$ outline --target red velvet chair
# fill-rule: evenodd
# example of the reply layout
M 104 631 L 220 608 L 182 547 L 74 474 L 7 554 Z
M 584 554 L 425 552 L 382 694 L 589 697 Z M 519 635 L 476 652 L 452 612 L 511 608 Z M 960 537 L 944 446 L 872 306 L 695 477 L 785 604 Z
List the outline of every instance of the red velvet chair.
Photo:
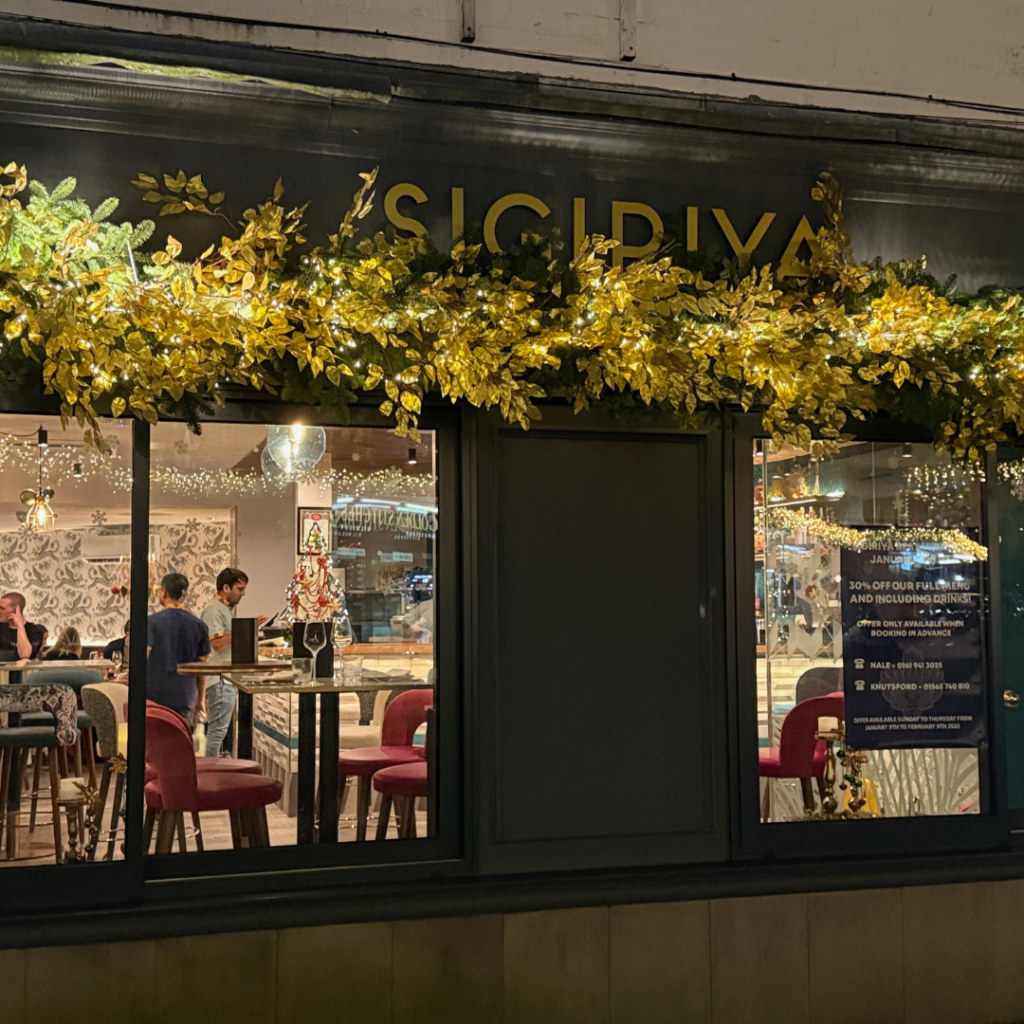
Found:
M 373 775 L 373 787 L 382 797 L 375 839 L 383 841 L 386 837 L 392 804 L 396 802 L 399 838 L 416 838 L 415 802 L 416 798 L 426 798 L 428 794 L 428 766 L 426 760 L 420 760 L 383 769 Z
M 258 762 L 251 760 L 231 758 L 195 758 L 197 772 L 212 771 L 257 775 L 263 774 Z M 144 825 L 144 838 L 145 850 L 149 850 L 156 821 L 161 808 L 148 805 Z M 163 716 L 169 716 L 170 721 L 179 722 L 187 731 L 187 726 L 178 714 L 170 709 L 156 703 L 146 700 L 147 716 L 150 712 Z M 203 847 L 201 827 L 198 813 L 193 813 L 192 818 L 194 833 L 197 849 L 202 853 Z M 180 852 L 186 852 L 184 816 L 180 814 L 177 826 Z M 147 784 L 157 779 L 158 775 L 156 768 L 147 760 L 145 767 L 144 783 Z
M 147 709 L 147 757 L 157 772 L 157 778 L 145 786 L 146 806 L 160 810 L 156 844 L 156 853 L 170 853 L 179 816 L 185 812 L 197 814 L 204 811 L 229 811 L 235 848 L 241 848 L 244 833 L 250 847 L 269 846 L 265 807 L 280 798 L 282 786 L 279 781 L 265 777 L 233 772 L 197 771 L 191 732 L 180 717 L 164 709 Z
M 820 793 L 825 767 L 825 742 L 816 739 L 817 723 L 820 717 L 833 717 L 842 721 L 844 717 L 844 699 L 842 693 L 812 698 L 796 703 L 782 722 L 779 747 L 759 749 L 759 775 L 763 778 L 800 778 L 805 809 L 809 812 L 816 810 L 811 779 L 817 779 Z M 762 820 L 767 822 L 770 812 L 770 781 L 766 785 L 762 811 Z
M 382 725 L 381 746 L 343 750 L 339 756 L 339 800 L 343 798 L 347 776 L 358 777 L 357 812 L 357 841 L 366 840 L 367 823 L 371 790 L 371 780 L 377 772 L 399 765 L 423 761 L 426 752 L 412 746 L 415 731 L 427 720 L 426 709 L 433 705 L 433 689 L 420 688 L 399 693 L 386 708 Z

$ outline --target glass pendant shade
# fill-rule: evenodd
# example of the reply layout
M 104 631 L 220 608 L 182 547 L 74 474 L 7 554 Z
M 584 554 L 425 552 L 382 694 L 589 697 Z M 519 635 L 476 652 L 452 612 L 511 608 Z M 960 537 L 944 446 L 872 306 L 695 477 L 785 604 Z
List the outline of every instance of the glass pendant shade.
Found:
M 309 474 L 323 456 L 326 449 L 326 433 L 322 427 L 296 424 L 291 426 L 273 425 L 268 427 L 267 441 L 264 451 L 275 464 L 292 480 Z

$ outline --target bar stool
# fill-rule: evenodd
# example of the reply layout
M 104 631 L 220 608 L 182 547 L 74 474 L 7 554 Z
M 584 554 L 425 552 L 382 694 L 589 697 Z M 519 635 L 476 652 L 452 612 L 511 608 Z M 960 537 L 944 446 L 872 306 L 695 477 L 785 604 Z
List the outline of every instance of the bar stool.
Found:
M 282 786 L 278 780 L 252 774 L 229 771 L 197 771 L 191 732 L 180 717 L 167 709 L 147 708 L 147 755 L 158 776 L 144 786 L 147 807 L 160 812 L 156 841 L 156 853 L 167 853 L 171 851 L 176 830 L 181 844 L 183 837 L 183 813 L 188 812 L 196 816 L 202 811 L 229 811 L 234 847 L 241 848 L 245 837 L 250 848 L 270 846 L 265 807 L 280 798 Z
M 44 669 L 34 672 L 28 678 L 32 686 L 65 685 L 75 691 L 82 708 L 81 692 L 85 686 L 100 684 L 103 680 L 103 674 L 99 669 L 78 668 Z M 87 711 L 79 711 L 78 718 L 79 740 L 74 750 L 75 758 L 75 773 L 80 777 L 83 773 L 83 755 L 88 768 L 88 776 L 90 784 L 95 783 L 95 760 L 92 736 L 94 724 Z M 34 725 L 47 724 L 53 721 L 53 716 L 46 712 L 28 712 L 22 716 L 22 725 Z
M 195 762 L 197 772 L 222 772 L 253 775 L 262 775 L 261 768 L 258 762 L 252 760 L 231 758 L 197 758 Z M 154 805 L 147 808 L 144 824 L 144 848 L 148 853 L 153 833 L 162 809 Z M 176 712 L 151 701 L 147 701 L 147 716 L 151 713 L 172 723 L 183 726 L 184 722 Z M 192 816 L 193 831 L 198 852 L 204 852 L 200 819 L 197 811 Z M 179 814 L 176 828 L 179 840 L 179 852 L 187 852 L 184 818 L 184 814 Z M 158 774 L 154 765 L 147 761 L 145 769 L 144 785 L 157 780 Z
M 399 826 L 398 831 L 399 838 L 416 838 L 415 800 L 428 797 L 428 763 L 421 759 L 415 762 L 393 766 L 376 772 L 373 777 L 373 787 L 382 797 L 375 839 L 379 841 L 386 839 L 391 807 L 395 803 Z
M 51 809 L 56 863 L 61 864 L 63 853 L 59 809 L 57 803 L 61 773 L 58 769 L 57 751 L 59 747 L 55 729 L 51 726 L 37 725 L 33 726 L 17 726 L 0 729 L 0 749 L 2 756 L 0 763 L 0 840 L 6 825 L 7 831 L 6 857 L 13 860 L 17 853 L 17 830 L 19 826 L 20 811 L 13 812 L 13 821 L 8 819 L 8 805 L 14 755 L 19 755 L 20 778 L 24 778 L 29 752 L 33 753 L 37 765 L 41 764 L 43 753 L 47 753 Z M 36 795 L 33 791 L 32 816 L 34 822 Z M 20 791 L 18 797 L 20 805 Z
M 97 749 L 103 763 L 99 793 L 100 814 L 96 821 L 96 834 L 90 837 L 88 860 L 94 860 L 97 850 L 100 821 L 108 797 L 111 775 L 111 761 L 118 753 L 118 728 L 124 721 L 120 712 L 128 698 L 128 685 L 116 682 L 102 682 L 84 686 L 81 691 L 81 701 L 95 728 Z M 116 774 L 113 804 L 107 837 L 107 846 L 103 860 L 112 861 L 123 803 L 125 777 L 123 771 Z
M 412 745 L 416 729 L 426 721 L 426 709 L 433 704 L 433 688 L 418 688 L 405 691 L 394 698 L 386 709 L 382 726 L 381 745 L 342 751 L 339 756 L 339 795 L 343 794 L 348 776 L 358 777 L 357 810 L 357 841 L 365 841 L 372 779 L 377 772 L 393 766 L 422 760 L 424 755 Z

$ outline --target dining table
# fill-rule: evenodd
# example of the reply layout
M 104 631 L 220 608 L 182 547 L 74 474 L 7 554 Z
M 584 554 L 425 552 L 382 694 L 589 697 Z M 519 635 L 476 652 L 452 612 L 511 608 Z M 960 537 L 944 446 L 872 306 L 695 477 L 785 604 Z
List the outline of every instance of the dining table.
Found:
M 301 845 L 338 842 L 338 769 L 340 720 L 339 695 L 343 693 L 375 692 L 382 690 L 400 691 L 429 686 L 430 682 L 408 675 L 394 676 L 363 670 L 359 681 L 341 678 L 296 679 L 290 663 L 278 661 L 239 665 L 224 663 L 213 666 L 205 662 L 178 665 L 179 674 L 218 675 L 234 685 L 239 695 L 237 722 L 237 757 L 252 759 L 254 726 L 253 699 L 258 694 L 298 694 L 297 843 Z M 319 822 L 317 818 L 317 697 L 320 703 L 319 789 Z

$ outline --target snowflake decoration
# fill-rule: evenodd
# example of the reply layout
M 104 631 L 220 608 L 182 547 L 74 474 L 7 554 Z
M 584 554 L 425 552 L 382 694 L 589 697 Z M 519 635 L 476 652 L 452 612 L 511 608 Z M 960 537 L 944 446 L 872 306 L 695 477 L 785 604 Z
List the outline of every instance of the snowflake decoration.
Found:
M 195 518 L 189 518 L 185 523 L 186 528 L 190 531 L 194 532 L 198 531 L 200 524 L 199 520 Z
M 100 526 L 106 523 L 107 519 L 107 514 L 102 510 L 97 509 L 92 513 L 91 518 L 92 522 L 97 526 Z

